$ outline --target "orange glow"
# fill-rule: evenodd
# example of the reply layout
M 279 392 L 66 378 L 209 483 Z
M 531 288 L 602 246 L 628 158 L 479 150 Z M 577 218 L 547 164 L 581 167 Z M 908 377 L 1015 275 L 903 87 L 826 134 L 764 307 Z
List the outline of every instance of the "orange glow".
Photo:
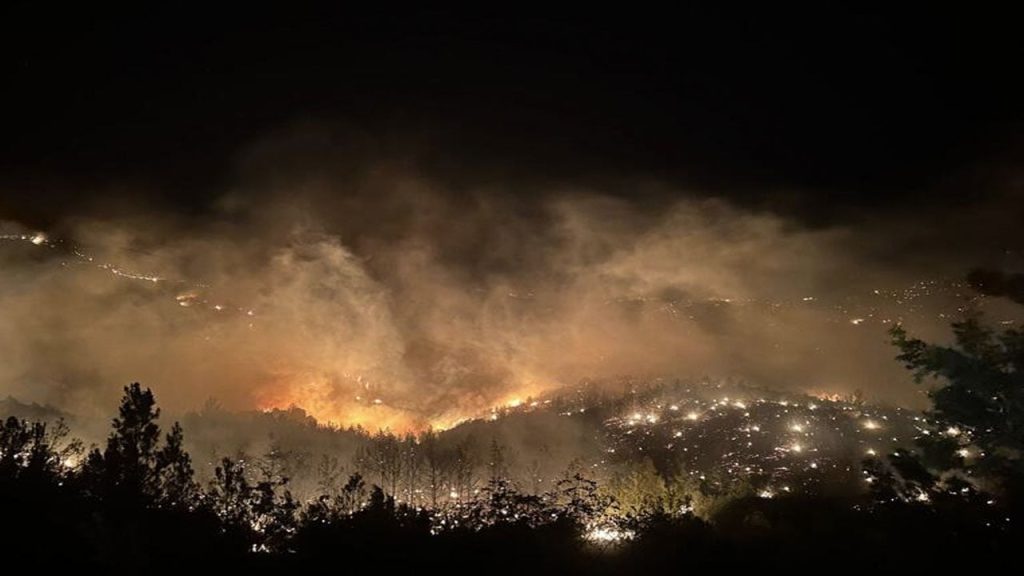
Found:
M 357 387 L 340 385 L 325 376 L 305 375 L 301 377 L 282 378 L 269 385 L 260 387 L 256 397 L 256 406 L 260 411 L 283 410 L 295 407 L 300 408 L 322 425 L 345 427 L 361 427 L 371 432 L 386 430 L 396 433 L 419 433 L 431 429 L 439 431 L 449 429 L 469 420 L 486 417 L 490 413 L 528 406 L 526 399 L 535 397 L 543 391 L 539 386 L 530 384 L 493 402 L 490 406 L 455 406 L 440 414 L 428 414 L 391 405 L 387 400 L 368 390 L 361 390 Z

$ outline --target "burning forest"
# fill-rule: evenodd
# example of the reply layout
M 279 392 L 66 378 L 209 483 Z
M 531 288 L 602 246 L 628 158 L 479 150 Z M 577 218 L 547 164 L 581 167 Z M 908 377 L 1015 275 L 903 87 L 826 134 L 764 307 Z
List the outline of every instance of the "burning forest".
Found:
M 53 11 L 20 4 L 4 10 L 1 55 L 6 73 L 0 159 L 0 550 L 19 566 L 135 572 L 211 566 L 260 573 L 311 570 L 649 574 L 690 570 L 889 571 L 1012 564 L 1024 508 L 1024 338 L 1020 92 L 1011 73 L 1022 55 L 1013 19 L 942 11 L 765 8 L 740 14 L 695 5 L 664 15 L 636 11 L 512 14 L 284 7 L 225 12 L 157 7 L 136 12 Z

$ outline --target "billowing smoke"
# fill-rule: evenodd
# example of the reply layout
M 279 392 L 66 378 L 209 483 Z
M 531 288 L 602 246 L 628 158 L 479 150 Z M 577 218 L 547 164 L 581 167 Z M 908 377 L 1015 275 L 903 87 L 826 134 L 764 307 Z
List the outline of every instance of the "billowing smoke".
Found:
M 386 164 L 358 172 L 283 165 L 257 153 L 258 163 L 198 218 L 137 206 L 111 214 L 97 209 L 65 219 L 43 235 L 12 221 L 3 224 L 0 252 L 0 392 L 86 414 L 106 414 L 124 383 L 139 380 L 152 387 L 171 412 L 194 408 L 211 398 L 232 409 L 300 406 L 322 421 L 404 430 L 449 425 L 501 405 L 556 390 L 585 378 L 642 377 L 739 377 L 763 386 L 844 394 L 860 388 L 876 399 L 914 405 L 920 397 L 886 344 L 886 326 L 900 319 L 917 323 L 917 329 L 937 335 L 974 295 L 952 283 L 999 243 L 949 238 L 929 220 L 846 218 L 836 225 L 808 227 L 794 219 L 652 184 L 617 185 L 523 190 L 513 186 L 454 187 Z M 978 209 L 959 212 L 960 231 L 981 230 L 989 219 L 1020 217 Z

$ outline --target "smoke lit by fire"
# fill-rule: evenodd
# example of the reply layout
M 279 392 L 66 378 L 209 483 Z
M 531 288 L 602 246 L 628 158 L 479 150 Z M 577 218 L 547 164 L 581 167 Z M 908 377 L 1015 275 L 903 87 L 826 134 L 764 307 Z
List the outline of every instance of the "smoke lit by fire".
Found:
M 664 198 L 655 212 L 610 195 L 569 191 L 524 198 L 499 190 L 460 199 L 423 180 L 376 176 L 343 186 L 326 177 L 297 182 L 273 180 L 249 194 L 228 193 L 215 212 L 196 221 L 143 210 L 128 216 L 83 215 L 41 232 L 9 221 L 0 227 L 0 306 L 5 312 L 0 327 L 0 392 L 89 414 L 103 412 L 126 382 L 139 380 L 154 388 L 171 411 L 191 409 L 212 398 L 230 408 L 267 410 L 298 405 L 321 422 L 405 431 L 443 428 L 537 399 L 583 379 L 626 375 L 681 378 L 736 377 L 764 386 L 828 395 L 862 391 L 874 398 L 912 405 L 922 400 L 885 343 L 885 330 L 896 321 L 916 322 L 919 335 L 944 330 L 951 316 L 983 304 L 957 281 L 964 267 L 956 262 L 941 270 L 927 262 L 929 275 L 878 258 L 888 244 L 915 232 L 881 221 L 869 230 L 843 226 L 809 229 L 776 215 L 747 211 L 721 201 Z

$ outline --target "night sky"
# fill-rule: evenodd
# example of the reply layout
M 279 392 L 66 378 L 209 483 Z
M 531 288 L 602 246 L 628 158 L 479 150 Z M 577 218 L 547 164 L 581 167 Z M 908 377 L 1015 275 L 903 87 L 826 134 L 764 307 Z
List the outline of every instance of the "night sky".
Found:
M 905 202 L 961 201 L 981 193 L 976 186 L 1019 158 L 1022 96 L 1015 78 L 1022 53 L 1012 19 L 995 11 L 828 8 L 806 10 L 689 8 L 661 13 L 643 10 L 504 12 L 389 11 L 215 9 L 205 6 L 110 11 L 13 3 L 4 7 L 0 50 L 4 74 L 0 176 L 5 186 L 0 212 L 44 222 L 89 200 L 80 189 L 129 184 L 181 210 L 203 210 L 236 175 L 238 155 L 252 142 L 296 123 L 313 123 L 325 130 L 330 144 L 352 156 L 393 158 L 456 186 L 472 187 L 495 181 L 588 183 L 645 177 L 827 222 L 848 206 L 881 210 Z

